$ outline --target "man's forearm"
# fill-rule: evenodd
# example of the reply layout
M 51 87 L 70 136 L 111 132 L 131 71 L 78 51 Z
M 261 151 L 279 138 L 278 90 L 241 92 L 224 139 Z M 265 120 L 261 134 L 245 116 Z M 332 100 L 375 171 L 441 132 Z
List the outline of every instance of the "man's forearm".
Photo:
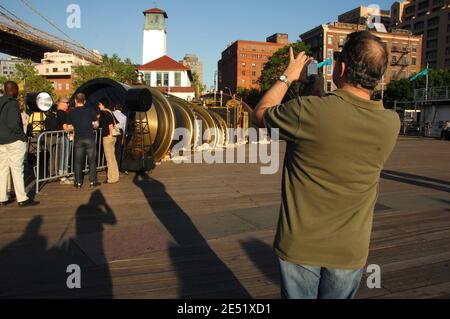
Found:
M 275 106 L 281 104 L 282 101 L 288 90 L 288 86 L 284 83 L 278 80 L 266 93 L 260 101 L 252 115 L 252 120 L 255 125 L 259 127 L 264 127 L 264 122 L 263 118 L 264 114 L 267 109 Z

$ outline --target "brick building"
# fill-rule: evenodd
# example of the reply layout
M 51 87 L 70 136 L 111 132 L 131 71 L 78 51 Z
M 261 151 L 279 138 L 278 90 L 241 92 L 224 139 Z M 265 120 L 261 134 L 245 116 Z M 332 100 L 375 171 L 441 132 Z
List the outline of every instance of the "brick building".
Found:
M 222 57 L 218 64 L 218 88 L 228 93 L 228 87 L 235 94 L 239 88 L 253 89 L 252 88 L 259 89 L 258 81 L 265 64 L 276 51 L 289 44 L 288 35 L 286 34 L 277 33 L 267 38 L 266 42 L 250 41 L 239 40 L 230 45 L 226 50 L 222 52 Z
M 413 1 L 395 2 L 391 8 L 391 23 L 392 27 L 410 30 L 414 35 L 423 35 L 423 65 L 429 64 L 430 68 L 437 69 L 445 69 L 450 70 L 450 0 L 411 0 Z
M 195 54 L 186 54 L 184 58 L 179 62 L 188 68 L 194 73 L 194 72 L 198 75 L 200 84 L 204 85 L 203 84 L 203 64 Z
M 408 78 L 416 73 L 420 72 L 422 64 L 422 36 L 413 35 L 411 32 L 404 30 L 394 30 L 391 32 L 380 32 L 372 31 L 376 36 L 380 37 L 387 47 L 389 54 L 389 64 L 384 79 L 377 89 L 381 91 L 381 85 L 385 86 L 393 79 Z M 341 51 L 349 34 L 356 31 L 368 30 L 368 25 L 342 23 L 336 22 L 319 26 L 305 33 L 300 36 L 302 40 L 311 47 L 313 57 L 320 62 L 333 57 L 334 51 Z M 334 90 L 335 86 L 332 80 L 333 74 L 333 66 L 328 66 L 323 69 L 325 80 L 325 88 L 327 92 Z
M 44 76 L 48 81 L 52 83 L 56 94 L 59 97 L 69 97 L 73 92 L 73 87 L 72 83 L 73 77 L 73 72 L 75 67 L 85 65 L 89 65 L 90 63 L 72 54 L 69 54 L 57 52 L 44 53 L 44 57 L 39 64 L 35 67 L 39 75 Z

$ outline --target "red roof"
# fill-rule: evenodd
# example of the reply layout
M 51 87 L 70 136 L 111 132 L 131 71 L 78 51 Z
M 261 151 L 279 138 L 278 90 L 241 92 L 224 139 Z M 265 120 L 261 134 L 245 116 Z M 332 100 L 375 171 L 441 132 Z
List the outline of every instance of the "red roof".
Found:
M 154 13 L 164 14 L 164 17 L 167 18 L 168 18 L 168 16 L 166 12 L 160 9 L 156 8 L 152 8 L 152 9 L 145 10 L 143 13 L 144 15 Z
M 166 55 L 162 57 L 148 63 L 139 67 L 138 70 L 159 71 L 186 71 L 191 70 L 182 64 L 172 59 Z

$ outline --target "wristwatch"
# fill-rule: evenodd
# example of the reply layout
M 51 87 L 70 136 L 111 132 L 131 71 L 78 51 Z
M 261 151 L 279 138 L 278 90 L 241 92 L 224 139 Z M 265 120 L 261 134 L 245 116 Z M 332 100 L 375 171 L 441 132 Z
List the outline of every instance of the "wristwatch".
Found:
M 287 79 L 289 78 L 284 74 L 280 76 L 279 80 L 284 83 L 289 87 L 291 86 L 291 82 Z

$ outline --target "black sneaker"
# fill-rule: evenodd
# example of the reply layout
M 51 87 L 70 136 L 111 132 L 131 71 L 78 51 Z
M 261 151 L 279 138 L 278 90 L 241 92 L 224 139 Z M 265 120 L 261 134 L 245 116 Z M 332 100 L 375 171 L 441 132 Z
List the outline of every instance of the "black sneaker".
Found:
M 98 187 L 102 185 L 101 184 L 100 182 L 91 182 L 90 184 L 90 188 Z
M 78 189 L 81 189 L 82 188 L 82 184 L 78 183 L 74 183 L 74 187 Z
M 41 203 L 30 199 L 29 200 L 22 202 L 20 202 L 19 201 L 18 206 L 22 208 L 27 207 L 31 207 L 36 206 L 40 204 Z

